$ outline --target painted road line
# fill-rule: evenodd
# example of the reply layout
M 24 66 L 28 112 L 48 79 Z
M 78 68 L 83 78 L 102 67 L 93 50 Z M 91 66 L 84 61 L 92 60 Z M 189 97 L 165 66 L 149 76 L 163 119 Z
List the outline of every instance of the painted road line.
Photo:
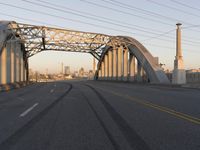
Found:
M 21 113 L 19 117 L 24 117 L 25 116 L 39 104 L 40 103 L 35 103 L 35 104 L 26 110 L 22 113 Z
M 53 93 L 54 91 L 54 89 L 52 89 L 51 88 L 50 93 Z
M 24 98 L 18 97 L 19 100 L 24 101 Z
M 107 90 L 97 87 L 95 88 L 99 88 L 99 89 L 108 93 L 112 93 L 111 94 L 119 96 L 133 101 L 141 105 L 155 109 L 169 114 L 175 116 L 176 118 L 180 118 L 193 123 L 196 124 L 200 125 L 200 118 L 194 117 L 187 114 L 185 114 L 181 112 L 179 112 L 169 108 L 155 104 L 144 100 L 129 96 L 130 95 L 126 95 L 120 94 L 116 92 Z

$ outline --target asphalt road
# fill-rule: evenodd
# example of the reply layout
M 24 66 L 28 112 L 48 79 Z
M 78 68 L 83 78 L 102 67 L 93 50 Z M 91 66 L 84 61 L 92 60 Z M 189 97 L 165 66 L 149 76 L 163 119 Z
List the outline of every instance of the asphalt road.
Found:
M 41 83 L 30 85 L 26 87 L 8 92 L 4 92 L 0 93 L 0 150 L 200 150 L 200 90 L 162 86 L 133 84 L 127 83 L 121 83 L 94 81 L 72 81 L 68 82 L 63 82 Z

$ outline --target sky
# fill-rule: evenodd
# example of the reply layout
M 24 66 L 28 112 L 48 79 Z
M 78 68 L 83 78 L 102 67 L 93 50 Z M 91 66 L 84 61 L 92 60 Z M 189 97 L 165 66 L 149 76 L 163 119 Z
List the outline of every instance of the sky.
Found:
M 159 57 L 159 61 L 163 64 L 165 69 L 173 69 L 173 65 L 176 49 L 176 23 L 178 22 L 182 23 L 182 44 L 183 56 L 186 69 L 200 68 L 200 6 L 200 0 L 122 0 L 49 0 L 0 0 L 0 20 L 11 20 L 22 23 L 54 27 L 59 27 L 76 30 L 89 32 L 102 33 L 110 35 L 119 35 L 130 36 L 141 42 L 155 57 Z M 70 66 L 72 71 L 77 70 L 83 66 L 86 70 L 92 69 L 93 57 L 89 54 L 66 52 L 45 51 L 37 54 L 29 58 L 29 65 L 33 70 L 43 72 L 47 70 L 51 73 L 56 73 L 61 71 L 61 64 L 63 61 L 64 66 Z M 53 3 L 54 8 L 59 8 L 59 10 L 53 9 L 47 6 L 52 6 Z M 44 13 L 36 13 L 33 11 L 38 11 L 38 10 Z M 36 5 L 32 3 L 40 3 Z M 58 11 L 61 9 L 65 11 Z

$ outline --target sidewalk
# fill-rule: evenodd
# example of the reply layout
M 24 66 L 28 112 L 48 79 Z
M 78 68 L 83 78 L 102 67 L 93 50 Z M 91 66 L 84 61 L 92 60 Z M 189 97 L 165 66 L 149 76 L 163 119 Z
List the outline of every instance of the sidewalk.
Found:
M 4 84 L 0 85 L 0 92 L 7 91 L 14 89 L 20 88 L 31 84 L 34 82 L 18 82 L 20 83 L 16 83 Z
M 191 88 L 200 89 L 200 83 L 188 83 L 184 85 L 181 86 L 187 88 Z

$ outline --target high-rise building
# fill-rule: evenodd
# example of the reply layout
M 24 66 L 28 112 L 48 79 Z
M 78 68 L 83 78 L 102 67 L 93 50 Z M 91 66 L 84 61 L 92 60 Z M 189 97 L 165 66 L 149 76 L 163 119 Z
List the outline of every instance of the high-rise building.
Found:
M 69 75 L 70 75 L 70 66 L 65 66 L 65 70 L 64 74 Z

